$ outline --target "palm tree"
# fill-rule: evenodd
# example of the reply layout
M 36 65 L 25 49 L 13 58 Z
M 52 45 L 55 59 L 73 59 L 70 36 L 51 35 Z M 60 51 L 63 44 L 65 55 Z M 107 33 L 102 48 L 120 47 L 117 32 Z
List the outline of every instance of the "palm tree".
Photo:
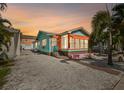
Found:
M 101 45 L 105 45 L 103 44 L 107 43 L 108 33 L 109 32 L 103 33 L 104 29 L 106 29 L 107 28 L 109 24 L 108 17 L 108 13 L 105 11 L 99 11 L 95 14 L 97 15 L 94 15 L 93 19 L 92 17 L 92 33 L 90 37 L 90 46 L 97 45 L 99 45 L 100 51 L 104 50 L 100 48 L 103 46 Z
M 6 10 L 7 6 L 7 4 L 5 3 L 0 3 L 0 11 L 2 11 L 2 12 Z M 0 16 L 1 18 L 1 14 L 0 12 Z
M 4 45 L 7 49 L 8 50 L 9 50 L 8 45 L 9 42 L 10 44 L 10 39 L 11 33 L 6 30 L 6 28 L 12 25 L 11 24 L 7 19 L 4 19 L 0 18 L 0 50 L 2 50 L 2 45 Z M 4 23 L 8 24 L 8 26 L 5 25 Z
M 7 8 L 7 4 L 5 3 L 0 3 L 0 10 L 3 11 Z
M 112 10 L 114 13 L 112 17 L 113 25 L 113 26 L 117 27 L 123 23 L 124 21 L 124 4 L 118 4 L 114 6 Z
M 100 52 L 101 50 L 105 50 L 101 47 L 105 47 L 103 46 L 108 45 L 107 49 L 108 51 L 108 65 L 113 65 L 112 60 L 112 42 L 111 37 L 112 39 L 111 34 L 111 17 L 109 12 L 107 11 L 98 11 L 94 16 L 92 20 L 92 27 L 93 31 L 91 36 L 92 42 L 90 43 L 94 43 L 91 45 L 95 44 L 99 45 Z M 106 31 L 106 32 L 103 31 L 107 30 Z
M 114 13 L 112 17 L 113 27 L 115 30 L 115 36 L 118 36 L 115 38 L 116 40 L 115 44 L 122 48 L 123 50 L 124 48 L 124 30 L 123 32 L 124 28 L 124 4 L 118 4 L 114 6 L 112 10 Z M 119 34 L 118 35 L 118 33 L 119 33 Z
M 8 52 L 9 50 L 9 48 L 11 37 L 12 34 L 8 31 L 7 30 L 6 28 L 10 27 L 12 25 L 10 21 L 6 19 L 3 19 L 0 13 L 0 57 L 5 56 L 6 56 L 3 50 L 3 46 L 5 46 Z M 0 3 L 0 11 L 4 11 L 7 7 L 8 6 L 4 3 Z
M 124 30 L 123 32 L 124 28 L 124 4 L 120 4 L 115 6 L 113 6 L 115 7 L 111 10 L 115 12 L 114 13 L 111 17 L 107 8 L 107 11 L 100 11 L 96 13 L 96 16 L 95 14 L 92 21 L 92 25 L 93 31 L 90 37 L 90 46 L 93 46 L 95 44 L 99 44 L 99 46 L 102 41 L 102 45 L 107 42 L 108 39 L 110 39 L 110 36 L 111 36 L 110 33 L 112 34 L 112 40 L 110 40 L 108 41 L 112 41 L 111 44 L 108 45 L 112 47 L 108 47 L 109 51 L 110 50 L 108 54 L 109 54 L 108 57 L 108 59 L 112 59 L 110 53 L 112 53 L 112 48 L 113 44 L 115 46 L 117 45 L 123 47 L 124 50 Z M 107 30 L 111 31 L 107 33 L 103 33 L 104 29 L 107 29 L 105 28 L 110 28 Z M 108 64 L 112 64 L 112 60 L 108 60 Z M 110 35 L 109 37 L 108 34 Z

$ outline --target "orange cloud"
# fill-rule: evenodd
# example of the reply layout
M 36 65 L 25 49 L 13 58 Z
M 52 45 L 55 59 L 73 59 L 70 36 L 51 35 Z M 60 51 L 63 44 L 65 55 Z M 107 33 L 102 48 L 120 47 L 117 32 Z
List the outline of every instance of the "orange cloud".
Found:
M 91 31 L 90 20 L 90 18 L 81 16 L 80 17 L 75 15 L 69 16 L 58 16 L 53 14 L 49 15 L 48 16 L 49 12 L 48 14 L 49 11 L 42 10 L 41 15 L 44 13 L 46 13 L 46 16 L 34 16 L 32 18 L 32 13 L 27 11 L 28 10 L 21 9 L 20 7 L 14 6 L 9 6 L 8 10 L 2 15 L 4 16 L 10 20 L 13 24 L 14 27 L 20 29 L 23 34 L 31 35 L 35 35 L 36 36 L 39 30 L 43 30 L 51 32 L 58 33 L 71 29 L 75 28 L 76 27 L 83 26 L 85 30 Z

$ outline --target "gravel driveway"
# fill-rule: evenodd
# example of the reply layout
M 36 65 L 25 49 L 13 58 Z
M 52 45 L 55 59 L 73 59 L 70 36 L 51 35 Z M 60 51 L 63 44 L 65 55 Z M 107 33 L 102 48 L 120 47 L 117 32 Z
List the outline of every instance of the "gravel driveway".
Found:
M 16 58 L 16 60 L 15 65 L 11 67 L 12 69 L 12 71 L 7 77 L 8 82 L 3 86 L 3 89 L 14 89 L 12 90 L 19 89 L 37 89 L 35 90 L 44 89 L 112 89 L 113 86 L 117 83 L 120 78 L 120 76 L 110 74 L 102 71 L 96 70 L 86 66 L 79 64 L 75 62 L 67 61 L 49 56 L 41 54 L 35 54 L 31 52 L 27 51 L 25 51 L 21 56 Z

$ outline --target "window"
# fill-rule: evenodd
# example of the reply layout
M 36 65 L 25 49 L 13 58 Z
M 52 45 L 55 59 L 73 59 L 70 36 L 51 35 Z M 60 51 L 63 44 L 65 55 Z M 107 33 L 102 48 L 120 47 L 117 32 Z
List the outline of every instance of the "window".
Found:
M 75 48 L 78 49 L 80 48 L 80 44 L 79 39 L 75 39 Z
M 85 43 L 84 48 L 88 48 L 88 40 L 84 40 L 84 45 Z
M 47 39 L 43 39 L 42 41 L 42 45 L 43 47 L 46 46 L 47 42 Z
M 67 49 L 68 47 L 68 35 L 64 35 L 63 37 L 62 35 L 62 47 L 63 49 Z
M 74 49 L 74 38 L 70 37 L 70 48 L 73 49 Z
M 80 40 L 80 48 L 84 48 L 84 40 Z
M 52 46 L 57 46 L 57 39 L 56 38 L 52 38 L 51 40 L 52 42 Z

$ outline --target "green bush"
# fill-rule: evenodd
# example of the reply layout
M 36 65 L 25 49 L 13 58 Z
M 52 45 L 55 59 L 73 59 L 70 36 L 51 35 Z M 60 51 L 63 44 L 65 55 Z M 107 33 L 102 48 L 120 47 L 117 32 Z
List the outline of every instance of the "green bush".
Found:
M 5 77 L 8 73 L 9 75 L 10 70 L 11 69 L 5 66 L 1 66 L 3 67 L 0 67 L 0 90 L 2 88 L 3 84 L 7 83 L 6 82 Z

